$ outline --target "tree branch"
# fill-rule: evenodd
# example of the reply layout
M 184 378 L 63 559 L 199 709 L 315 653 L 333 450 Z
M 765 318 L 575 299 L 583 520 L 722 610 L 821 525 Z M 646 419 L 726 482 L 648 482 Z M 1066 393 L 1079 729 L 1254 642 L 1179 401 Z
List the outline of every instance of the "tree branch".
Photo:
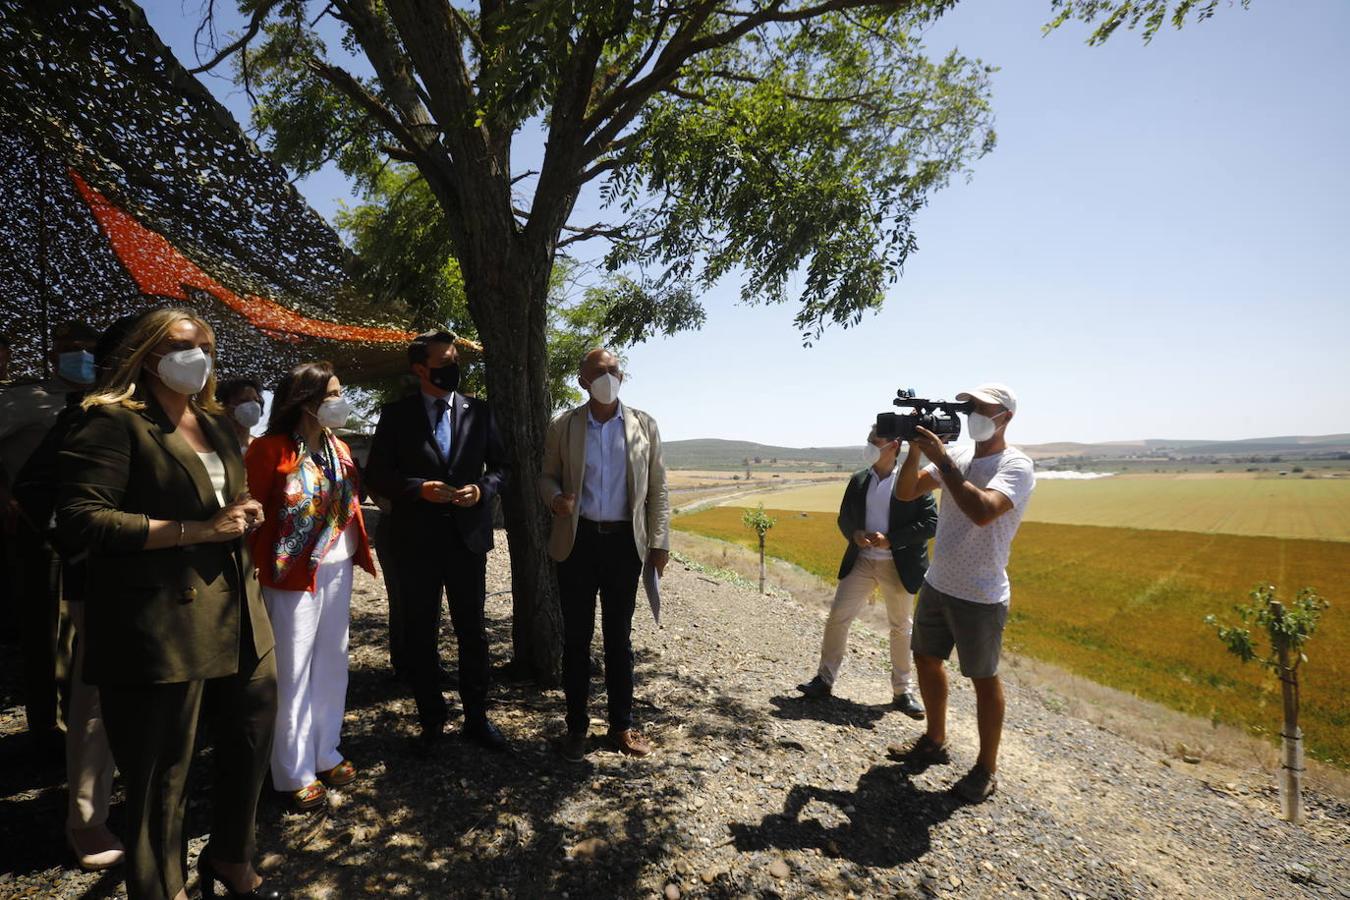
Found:
M 587 135 L 585 127 L 586 114 L 595 86 L 597 69 L 606 44 L 610 38 L 624 33 L 631 22 L 634 3 L 630 0 L 608 19 L 601 21 L 595 13 L 589 18 L 564 67 L 550 113 L 550 132 L 527 228 L 531 231 L 543 231 L 549 241 L 554 241 L 570 216 L 580 186 L 576 173 L 589 161 L 581 155 Z
M 351 74 L 340 68 L 319 60 L 311 59 L 306 62 L 308 68 L 368 112 L 388 131 L 402 143 L 407 154 L 416 159 L 424 142 L 400 120 L 398 116 L 368 90 Z
M 586 130 L 594 134 L 586 145 L 585 158 L 594 160 L 603 152 L 602 148 L 616 137 L 638 114 L 653 94 L 669 86 L 678 76 L 683 65 L 695 55 L 732 44 L 751 31 L 765 24 L 802 21 L 837 11 L 877 6 L 900 7 L 896 0 L 827 0 L 813 5 L 785 11 L 782 7 L 786 0 L 773 0 L 726 29 L 696 38 L 689 27 L 682 28 L 667 44 L 647 75 L 607 96 L 587 118 Z M 714 1 L 690 20 L 699 29 L 716 9 Z
M 865 91 L 849 95 L 812 95 L 789 90 L 782 90 L 783 96 L 797 101 L 825 104 L 845 104 L 858 105 L 875 112 L 881 112 L 883 108 L 876 104 L 867 102 L 882 92 L 878 91 Z M 734 82 L 752 85 L 763 84 L 764 78 L 723 69 L 716 69 L 707 73 L 712 77 Z
M 189 74 L 195 75 L 207 72 L 236 52 L 245 48 L 250 41 L 258 34 L 267 16 L 279 4 L 280 0 L 267 0 L 255 10 L 243 35 L 226 47 L 218 51 L 214 57 L 206 63 L 195 68 L 188 70 Z
M 457 164 L 474 167 L 492 163 L 487 158 L 487 136 L 481 126 L 476 124 L 476 106 L 471 77 L 460 50 L 461 40 L 456 19 L 448 0 L 386 0 L 385 6 L 415 71 L 427 89 L 427 99 Z
M 402 147 L 387 143 L 381 143 L 379 146 L 380 151 L 391 158 L 401 162 L 416 163 L 418 159 L 417 155 Z
M 347 20 L 352 31 L 365 52 L 386 94 L 390 96 L 405 121 L 418 127 L 435 126 L 424 103 L 420 87 L 409 70 L 404 55 L 385 26 L 385 22 L 371 0 L 335 0 Z

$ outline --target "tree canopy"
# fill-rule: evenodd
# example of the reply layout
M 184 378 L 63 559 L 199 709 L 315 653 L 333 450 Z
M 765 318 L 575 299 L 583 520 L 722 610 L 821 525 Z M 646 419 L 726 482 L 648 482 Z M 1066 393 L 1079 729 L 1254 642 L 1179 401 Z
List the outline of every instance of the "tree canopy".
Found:
M 831 322 L 849 324 L 877 305 L 914 247 L 913 216 L 929 194 L 994 146 L 987 67 L 954 52 L 930 61 L 917 38 L 922 25 L 951 4 L 839 2 L 732 6 L 547 2 L 481 5 L 477 11 L 437 2 L 384 4 L 345 0 L 327 7 L 345 26 L 342 50 L 327 47 L 306 3 L 245 3 L 260 24 L 260 46 L 238 62 L 239 75 L 256 93 L 255 123 L 270 137 L 272 156 L 299 173 L 332 161 L 367 190 L 378 188 L 387 160 L 446 155 L 450 179 L 484 166 L 484 189 L 521 236 L 540 228 L 555 231 L 555 251 L 592 238 L 609 241 L 604 268 L 620 278 L 606 297 L 612 329 L 630 341 L 702 323 L 699 295 L 727 273 L 739 272 L 746 303 L 799 301 L 798 325 L 808 334 Z M 512 139 L 538 129 L 547 133 L 548 148 L 538 173 L 512 171 Z M 574 224 L 568 220 L 579 191 L 594 181 L 609 220 Z M 363 50 L 379 78 L 364 78 L 340 68 L 335 58 Z M 463 186 L 442 197 L 451 220 L 468 213 Z M 447 247 L 474 240 L 451 221 Z M 521 182 L 534 185 L 533 202 L 519 195 Z

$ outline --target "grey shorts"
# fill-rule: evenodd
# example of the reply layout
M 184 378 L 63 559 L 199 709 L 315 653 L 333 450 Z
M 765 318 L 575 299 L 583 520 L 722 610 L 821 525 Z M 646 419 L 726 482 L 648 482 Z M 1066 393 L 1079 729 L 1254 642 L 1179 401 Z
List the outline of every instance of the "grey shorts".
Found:
M 954 646 L 957 651 L 961 674 L 969 678 L 987 678 L 997 674 L 1001 651 L 1002 637 L 1008 614 L 1008 604 L 990 604 L 968 601 L 945 594 L 925 582 L 920 591 L 913 619 L 911 647 L 913 653 L 948 660 Z

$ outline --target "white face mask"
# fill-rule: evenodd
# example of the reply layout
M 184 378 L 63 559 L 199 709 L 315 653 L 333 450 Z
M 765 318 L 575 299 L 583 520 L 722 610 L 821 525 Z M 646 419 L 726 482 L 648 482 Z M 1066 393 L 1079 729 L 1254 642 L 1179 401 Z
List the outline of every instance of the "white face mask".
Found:
M 868 466 L 873 466 L 880 460 L 881 454 L 881 448 L 869 442 L 864 445 L 862 452 L 863 461 Z
M 606 405 L 613 402 L 618 398 L 621 380 L 611 373 L 605 373 L 592 381 L 588 389 L 591 397 L 599 403 Z
M 989 417 L 978 413 L 969 413 L 968 418 L 968 432 L 971 438 L 977 442 L 986 441 L 993 437 L 997 429 L 995 419 L 1007 414 L 1003 412 L 993 417 Z
M 212 359 L 200 347 L 163 354 L 156 368 L 156 372 L 166 386 L 178 393 L 189 396 L 199 393 L 204 387 L 212 371 Z
M 342 397 L 326 398 L 319 406 L 316 417 L 320 425 L 326 428 L 338 428 L 345 424 L 350 415 L 351 411 L 349 403 Z
M 232 415 L 236 422 L 246 428 L 251 428 L 257 425 L 261 418 L 262 412 L 262 405 L 256 401 L 246 401 L 240 403 L 233 408 Z

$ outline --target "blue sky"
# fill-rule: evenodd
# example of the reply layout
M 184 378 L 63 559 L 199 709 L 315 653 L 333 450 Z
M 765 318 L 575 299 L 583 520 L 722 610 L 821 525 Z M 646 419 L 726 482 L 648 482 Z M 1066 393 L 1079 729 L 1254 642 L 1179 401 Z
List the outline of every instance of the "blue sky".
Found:
M 792 326 L 793 307 L 740 307 L 736 283 L 724 283 L 704 298 L 709 317 L 703 331 L 648 342 L 629 351 L 625 400 L 656 415 L 665 438 L 724 437 L 795 446 L 858 443 L 898 386 L 944 397 L 983 380 L 1004 380 L 1018 391 L 1022 408 L 1008 434 L 1016 442 L 1119 440 L 1149 437 L 1226 439 L 1269 435 L 1350 432 L 1350 256 L 1349 71 L 1342 60 L 1350 31 L 1350 4 L 1340 0 L 1256 0 L 1249 11 L 1223 5 L 1209 23 L 1161 33 L 1150 45 L 1123 31 L 1103 47 L 1089 48 L 1078 25 L 1042 37 L 1047 0 L 966 0 L 927 33 L 928 51 L 937 56 L 954 47 L 999 67 L 992 84 L 1000 145 L 975 165 L 973 176 L 936 194 L 916 222 L 919 247 L 881 312 L 849 330 L 833 329 L 807 350 Z M 151 23 L 182 60 L 191 63 L 196 0 L 154 0 L 145 5 Z M 329 217 L 350 192 L 338 172 L 323 172 L 297 185 L 318 211 Z M 205 81 L 243 120 L 247 105 L 227 79 Z M 527 165 L 533 138 L 522 137 L 517 166 Z M 594 211 L 583 201 L 576 222 Z

